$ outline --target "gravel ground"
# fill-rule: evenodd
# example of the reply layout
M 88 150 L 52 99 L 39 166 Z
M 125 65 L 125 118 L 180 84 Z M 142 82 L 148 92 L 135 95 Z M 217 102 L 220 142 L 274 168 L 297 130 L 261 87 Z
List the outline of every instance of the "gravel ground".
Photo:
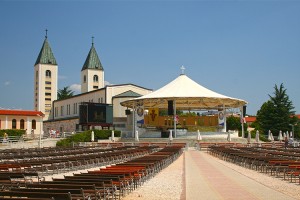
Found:
M 183 154 L 177 160 L 167 167 L 158 173 L 157 175 L 146 182 L 140 187 L 129 194 L 122 199 L 124 200 L 176 200 L 180 200 L 180 197 L 183 191 L 184 187 L 182 187 L 183 183 L 184 163 Z
M 153 178 L 147 181 L 144 185 L 140 187 L 123 198 L 123 200 L 134 200 L 138 199 L 143 200 L 176 200 L 185 199 L 184 195 L 185 191 L 184 182 L 184 156 L 182 155 L 171 165 L 164 169 Z M 232 169 L 268 187 L 293 197 L 300 200 L 300 187 L 299 183 L 290 183 L 279 178 L 272 177 L 268 175 L 252 170 L 230 163 L 224 161 L 216 158 L 202 151 L 202 153 L 208 156 L 212 159 L 216 159 L 219 163 Z

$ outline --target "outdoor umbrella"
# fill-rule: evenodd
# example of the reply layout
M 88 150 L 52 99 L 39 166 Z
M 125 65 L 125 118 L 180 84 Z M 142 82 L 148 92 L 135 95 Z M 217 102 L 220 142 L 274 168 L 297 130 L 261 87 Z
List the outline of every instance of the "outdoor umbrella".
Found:
M 291 130 L 290 135 L 290 137 L 293 138 L 293 132 Z
M 272 140 L 271 135 L 271 131 L 269 129 L 268 136 L 268 140 L 272 141 L 270 140 Z
M 248 131 L 248 138 L 247 139 L 249 144 L 251 141 L 251 133 L 252 132 Z
M 230 142 L 231 142 L 231 136 L 230 132 L 228 132 L 227 141 Z
M 94 131 L 92 131 L 91 134 L 91 142 L 94 142 Z
M 139 139 L 139 135 L 138 131 L 136 131 L 135 136 L 135 141 L 137 141 L 138 143 Z
M 255 139 L 258 144 L 260 142 L 259 137 L 259 131 L 257 129 L 256 134 L 256 135 Z
M 169 135 L 169 140 L 172 141 L 173 140 L 172 131 L 171 129 Z
M 199 130 L 197 130 L 197 139 L 198 141 L 202 140 L 202 137 Z
M 274 138 L 272 132 L 270 132 L 271 140 L 272 141 L 274 141 Z
M 111 139 L 114 143 L 115 140 L 114 135 L 114 130 L 112 130 Z
M 281 129 L 278 136 L 278 140 L 281 141 L 283 140 L 282 132 Z

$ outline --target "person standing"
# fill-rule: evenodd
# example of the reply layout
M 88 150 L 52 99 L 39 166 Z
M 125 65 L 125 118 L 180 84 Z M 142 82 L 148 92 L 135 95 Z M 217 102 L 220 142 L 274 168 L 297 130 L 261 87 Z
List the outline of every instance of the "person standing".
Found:
M 288 138 L 286 136 L 284 141 L 285 149 L 287 149 L 288 145 Z
M 3 137 L 3 141 L 1 142 L 6 143 L 7 143 L 8 135 L 5 131 L 4 133 Z

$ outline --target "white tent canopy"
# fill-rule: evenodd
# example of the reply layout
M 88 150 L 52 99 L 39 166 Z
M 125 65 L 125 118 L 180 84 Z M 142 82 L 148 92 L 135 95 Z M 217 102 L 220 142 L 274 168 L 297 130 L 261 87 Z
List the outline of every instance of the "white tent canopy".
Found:
M 203 109 L 222 108 L 235 108 L 240 107 L 248 103 L 243 100 L 230 97 L 217 93 L 206 88 L 200 85 L 188 77 L 184 74 L 182 74 L 174 80 L 163 87 L 153 92 L 138 98 L 133 99 L 122 102 L 121 105 L 129 108 L 133 108 L 137 105 L 142 105 L 146 108 L 168 108 L 168 101 L 172 100 L 176 101 L 176 108 L 183 110 L 205 108 Z

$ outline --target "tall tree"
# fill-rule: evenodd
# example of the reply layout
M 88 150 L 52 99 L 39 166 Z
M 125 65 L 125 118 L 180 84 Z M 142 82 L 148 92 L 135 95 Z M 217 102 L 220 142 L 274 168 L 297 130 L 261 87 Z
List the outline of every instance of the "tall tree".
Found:
M 262 133 L 267 134 L 268 130 L 271 130 L 274 135 L 278 134 L 280 130 L 284 131 L 288 131 L 292 130 L 290 124 L 294 124 L 297 122 L 297 118 L 293 115 L 295 115 L 295 111 L 293 111 L 294 108 L 291 100 L 289 100 L 289 96 L 287 95 L 286 90 L 283 85 L 282 83 L 279 88 L 276 84 L 274 88 L 275 90 L 273 94 L 275 95 L 273 96 L 269 95 L 270 99 L 262 105 L 260 109 L 257 113 L 257 121 L 259 128 L 262 132 Z
M 66 99 L 73 96 L 74 95 L 74 91 L 70 90 L 68 86 L 64 87 L 63 89 L 59 89 L 57 94 L 58 100 Z

